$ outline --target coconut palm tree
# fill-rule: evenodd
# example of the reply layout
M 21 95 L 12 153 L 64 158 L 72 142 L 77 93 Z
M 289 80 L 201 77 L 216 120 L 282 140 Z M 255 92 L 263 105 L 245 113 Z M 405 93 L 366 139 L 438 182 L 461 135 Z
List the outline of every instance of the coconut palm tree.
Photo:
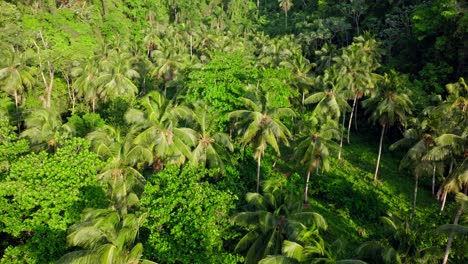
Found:
M 379 67 L 378 60 L 380 57 L 380 53 L 378 49 L 378 44 L 374 39 L 370 38 L 366 39 L 363 35 L 355 38 L 353 44 L 343 49 L 342 55 L 334 58 L 335 64 L 338 70 L 338 79 L 342 86 L 353 92 L 354 96 L 348 127 L 348 131 L 347 140 L 349 145 L 350 131 L 353 117 L 356 112 L 358 104 L 358 100 L 364 96 L 371 94 L 375 86 L 376 81 L 381 77 L 373 72 Z
M 453 168 L 459 158 L 463 157 L 465 154 L 466 146 L 468 141 L 465 133 L 461 135 L 450 134 L 449 133 L 438 136 L 434 139 L 435 145 L 423 158 L 424 161 L 439 162 L 443 163 L 445 162 L 449 164 L 449 168 L 447 180 L 449 180 L 453 172 Z M 444 209 L 447 193 L 451 191 L 452 187 L 448 184 L 443 184 L 441 191 L 441 195 L 442 203 L 441 210 Z
M 138 133 L 134 140 L 135 143 L 149 148 L 153 154 L 153 159 L 152 163 L 155 171 L 162 169 L 165 163 L 183 164 L 191 155 L 190 147 L 194 145 L 196 141 L 195 131 L 190 128 L 180 126 L 180 121 L 192 117 L 192 111 L 187 107 L 168 99 L 159 92 L 153 91 L 141 99 L 141 109 L 130 109 L 125 115 L 126 121 L 134 126 Z
M 249 211 L 237 213 L 233 218 L 233 222 L 248 229 L 248 233 L 241 238 L 234 251 L 241 253 L 245 253 L 245 263 L 256 263 L 268 255 L 280 254 L 284 240 L 294 240 L 297 235 L 305 230 L 322 228 L 326 230 L 327 226 L 325 219 L 320 214 L 303 210 L 303 205 L 299 202 L 291 202 L 295 199 L 290 199 L 286 195 L 273 192 L 265 191 L 263 195 L 258 193 L 247 193 L 246 198 L 248 204 Z
M 413 219 L 415 215 L 417 198 L 418 184 L 419 177 L 425 174 L 435 173 L 435 166 L 431 166 L 431 163 L 423 159 L 424 157 L 430 150 L 435 144 L 434 140 L 432 135 L 425 133 L 421 135 L 414 129 L 410 129 L 405 131 L 403 139 L 398 141 L 390 146 L 390 150 L 394 149 L 399 145 L 403 145 L 405 142 L 402 141 L 408 141 L 413 138 L 416 143 L 410 148 L 402 159 L 400 163 L 399 169 L 401 170 L 410 168 L 413 172 L 415 180 L 415 183 L 413 199 L 413 207 L 412 212 L 411 219 Z M 419 139 L 414 139 L 415 136 Z
M 345 89 L 341 89 L 338 81 L 336 69 L 333 67 L 329 69 L 326 69 L 322 78 L 318 78 L 317 82 L 324 86 L 323 91 L 314 93 L 303 102 L 308 103 L 315 103 L 317 104 L 314 110 L 314 116 L 324 116 L 327 118 L 330 116 L 338 121 L 341 115 L 343 116 L 341 130 L 340 145 L 338 155 L 338 159 L 341 160 L 341 156 L 344 136 L 344 126 L 346 114 L 346 111 L 351 110 L 346 100 L 352 97 L 352 91 Z
M 285 26 L 287 29 L 288 25 L 288 12 L 291 8 L 293 5 L 293 1 L 291 0 L 278 0 L 279 4 L 279 5 L 283 10 L 285 13 Z
M 141 173 L 134 167 L 152 162 L 152 153 L 148 149 L 141 146 L 133 144 L 134 135 L 132 131 L 123 136 L 119 129 L 106 125 L 88 134 L 87 139 L 91 141 L 94 149 L 103 159 L 108 161 L 99 174 L 98 179 L 102 182 L 108 185 L 108 195 L 113 203 L 112 206 L 124 215 L 134 206 L 138 203 L 138 197 L 135 193 L 135 186 L 143 186 L 145 180 Z
M 366 264 L 366 262 L 355 259 L 345 259 L 339 260 L 339 251 L 343 251 L 342 246 L 343 244 L 341 240 L 337 240 L 328 247 L 320 234 L 318 229 L 313 228 L 309 230 L 305 230 L 299 234 L 299 238 L 297 242 L 286 240 L 283 242 L 282 251 L 282 255 L 270 255 L 260 261 L 259 264 L 278 264 L 323 263 L 350 264 Z M 336 251 L 333 249 L 337 248 Z
M 323 171 L 328 171 L 330 166 L 328 158 L 329 156 L 329 151 L 328 146 L 333 139 L 338 139 L 339 135 L 338 124 L 332 119 L 327 119 L 324 123 L 320 123 L 318 119 L 313 115 L 307 123 L 306 129 L 298 139 L 299 143 L 295 149 L 296 151 L 294 154 L 307 169 L 306 185 L 304 191 L 304 202 L 307 203 L 308 199 L 308 186 L 311 172 L 314 171 L 318 174 L 319 168 L 321 167 Z
M 124 264 L 135 263 L 147 264 L 155 262 L 142 259 L 143 249 L 142 243 L 136 243 L 139 229 L 142 225 L 147 215 L 140 215 L 130 214 L 122 215 L 117 211 L 113 209 L 86 209 L 83 215 L 81 222 L 71 227 L 67 237 L 67 241 L 70 246 L 79 247 L 84 249 L 68 253 L 58 260 L 58 263 L 68 263 L 72 264 L 87 263 L 107 263 Z
M 285 36 L 281 38 L 277 37 L 273 39 L 260 37 L 256 39 L 258 47 L 259 57 L 259 64 L 263 67 L 275 67 L 280 65 L 284 61 L 290 61 L 293 57 L 301 55 L 300 47 L 295 39 L 290 36 Z
M 224 172 L 224 165 L 220 155 L 225 148 L 232 152 L 233 150 L 233 144 L 232 144 L 228 134 L 224 133 L 218 132 L 216 127 L 220 114 L 219 112 L 213 112 L 207 104 L 202 102 L 196 102 L 194 105 L 194 109 L 193 120 L 197 128 L 197 144 L 192 152 L 191 161 L 194 164 L 201 164 L 213 168 L 220 168 L 221 172 Z
M 90 58 L 85 62 L 78 65 L 72 69 L 71 73 L 76 79 L 72 85 L 72 89 L 74 89 L 79 97 L 83 98 L 88 104 L 91 104 L 91 108 L 94 114 L 96 109 L 97 103 L 101 96 L 98 83 L 97 81 L 100 75 L 100 70 L 98 62 L 95 58 Z
M 70 136 L 72 131 L 71 128 L 66 125 L 63 125 L 60 115 L 58 112 L 52 109 L 40 109 L 32 112 L 26 117 L 25 122 L 26 129 L 21 133 L 21 137 L 28 137 L 33 144 L 32 148 L 36 149 L 40 149 L 47 147 L 50 151 L 55 152 L 57 145 Z
M 382 127 L 379 146 L 376 168 L 374 175 L 374 181 L 378 180 L 377 179 L 382 151 L 383 139 L 386 128 L 393 126 L 396 122 L 404 123 L 407 114 L 411 112 L 412 103 L 407 94 L 398 91 L 396 86 L 398 75 L 393 71 L 389 74 L 385 74 L 384 79 L 382 84 L 373 96 L 363 102 L 367 112 L 371 112 L 371 116 L 370 118 L 374 123 L 378 122 Z
M 291 70 L 293 74 L 293 85 L 301 92 L 302 96 L 302 104 L 304 104 L 305 96 L 308 92 L 308 89 L 315 83 L 312 77 L 311 70 L 314 65 L 301 55 L 297 55 L 299 56 L 295 56 L 293 60 L 281 61 L 280 65 Z
M 249 144 L 255 149 L 253 158 L 257 160 L 257 185 L 256 190 L 259 191 L 260 177 L 261 160 L 269 144 L 280 156 L 278 141 L 282 141 L 288 146 L 288 139 L 291 135 L 289 130 L 281 120 L 282 118 L 295 116 L 295 114 L 290 108 L 278 107 L 272 107 L 270 104 L 270 98 L 266 92 L 257 87 L 249 86 L 247 92 L 247 97 L 241 98 L 247 109 L 243 110 L 237 110 L 228 114 L 229 119 L 236 119 L 235 127 L 239 127 L 242 134 L 241 141 L 242 146 Z
M 417 256 L 421 256 L 422 252 L 417 248 L 418 234 L 417 230 L 414 227 L 409 219 L 405 219 L 391 214 L 387 216 L 381 217 L 385 233 L 385 238 L 378 240 L 373 240 L 365 242 L 356 250 L 359 257 L 366 261 L 373 261 L 376 263 L 412 263 L 408 261 L 414 260 Z
M 1 89 L 14 98 L 16 108 L 17 110 L 22 100 L 22 99 L 25 88 L 31 88 L 34 80 L 32 76 L 31 71 L 27 64 L 28 57 L 27 57 L 26 53 L 21 53 L 13 47 L 9 47 L 2 50 L 3 59 L 0 65 L 0 85 Z
M 446 224 L 439 227 L 437 231 L 444 233 L 449 234 L 449 239 L 446 248 L 444 256 L 443 263 L 447 263 L 451 247 L 452 242 L 455 234 L 465 235 L 468 234 L 468 217 L 465 215 L 464 219 L 462 219 L 462 225 L 458 224 L 458 222 L 468 206 L 468 196 L 460 192 L 456 194 L 456 199 L 460 206 L 459 210 L 458 210 L 453 224 Z
M 458 194 L 458 199 L 460 200 L 461 204 L 455 216 L 453 225 L 455 228 L 450 229 L 454 229 L 449 235 L 443 260 L 443 264 L 447 264 L 452 242 L 454 238 L 454 231 L 458 229 L 456 227 L 465 209 L 465 202 L 466 196 L 468 192 L 468 159 L 466 156 L 464 159 L 444 183 L 444 189 L 448 192 L 462 193 L 463 195 Z
M 152 52 L 152 57 L 155 61 L 155 65 L 152 71 L 151 70 L 151 75 L 166 82 L 175 79 L 178 73 L 184 69 L 189 64 L 190 60 L 190 56 L 187 54 L 182 54 L 174 53 L 172 48 L 164 51 L 156 50 Z
M 132 81 L 132 79 L 138 78 L 139 74 L 135 69 L 135 59 L 131 54 L 123 51 L 115 50 L 115 49 L 109 51 L 106 56 L 106 59 L 100 61 L 100 66 L 101 72 L 99 76 L 96 80 L 96 82 L 99 87 L 102 98 L 115 98 L 121 96 L 127 96 L 134 97 L 138 92 L 138 88 Z
M 352 95 L 349 90 L 340 89 L 339 85 L 336 82 L 336 72 L 331 69 L 325 71 L 323 77 L 317 80 L 320 85 L 323 85 L 323 90 L 315 93 L 306 98 L 304 102 L 306 104 L 316 104 L 316 107 L 314 109 L 314 114 L 317 116 L 325 116 L 330 117 L 335 120 L 338 120 L 344 110 L 350 109 L 350 108 L 346 100 Z

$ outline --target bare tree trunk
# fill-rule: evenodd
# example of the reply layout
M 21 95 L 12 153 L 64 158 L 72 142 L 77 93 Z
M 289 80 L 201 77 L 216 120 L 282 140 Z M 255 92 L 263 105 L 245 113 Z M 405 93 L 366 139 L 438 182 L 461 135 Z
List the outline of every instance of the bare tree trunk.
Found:
M 344 110 L 343 113 L 343 118 L 341 130 L 341 134 L 339 150 L 338 156 L 338 160 L 341 160 L 342 149 L 343 145 L 344 133 L 345 128 L 345 124 L 346 110 Z
M 350 131 L 352 123 L 353 115 L 354 115 L 355 107 L 357 99 L 357 95 L 355 95 L 353 102 L 352 110 L 350 115 L 349 124 L 348 122 L 347 140 L 348 145 L 350 142 Z
M 49 81 L 48 85 L 46 85 L 46 100 L 45 105 L 46 103 L 46 108 L 50 109 L 51 107 L 51 96 L 52 90 L 54 83 L 54 70 L 53 66 L 50 61 L 48 61 L 48 65 Z
M 383 125 L 382 128 L 380 140 L 379 149 L 378 154 L 376 167 L 374 177 L 374 182 L 375 180 L 376 182 L 379 169 L 380 162 L 382 149 L 384 133 L 385 131 L 385 125 Z
M 47 69 L 49 77 L 48 81 L 45 75 L 41 56 L 40 55 L 41 50 L 39 46 L 35 40 L 33 42 L 36 47 L 39 57 L 39 65 L 42 79 L 44 83 L 45 87 L 45 97 L 43 101 L 44 105 L 44 107 L 50 109 L 51 105 L 51 96 L 52 90 L 54 83 L 54 71 L 53 64 L 48 59 L 47 63 Z M 42 32 L 39 32 L 43 46 L 46 50 L 48 47 L 48 45 L 44 38 L 42 34 Z
M 450 251 L 454 236 L 454 232 L 452 231 L 450 234 L 448 239 L 446 248 L 442 264 L 446 264 L 447 263 Z M 461 206 L 460 207 L 457 211 L 454 221 L 453 225 L 458 225 L 459 220 L 464 210 L 464 208 L 465 207 Z M 468 185 L 465 185 L 464 192 L 465 196 L 466 194 Z
M 14 96 L 16 111 L 18 112 L 19 101 L 18 96 L 18 94 L 16 88 L 14 92 Z
M 288 24 L 288 14 L 286 9 L 285 12 L 285 24 L 287 30 Z
M 418 182 L 419 176 L 417 172 L 415 175 L 415 182 L 414 195 L 413 206 L 412 211 L 411 220 L 414 218 L 415 214 L 417 198 L 418 184 Z
M 355 109 L 354 120 L 355 131 L 358 131 L 358 123 L 357 119 L 358 109 L 358 105 L 360 104 L 356 103 Z
M 443 190 L 443 194 L 442 194 L 443 196 L 442 201 L 441 210 L 442 212 L 445 206 L 447 195 L 448 192 L 445 190 Z
M 108 0 L 101 0 L 103 10 L 102 11 L 102 15 L 103 17 L 106 16 L 106 15 L 108 12 L 107 2 L 106 1 Z
M 122 184 L 126 187 L 123 189 L 125 189 L 123 194 L 124 196 L 123 200 L 124 200 L 122 204 L 122 209 L 121 214 L 124 216 L 126 216 L 128 212 L 128 205 L 126 185 L 125 183 Z
M 311 170 L 309 169 L 307 173 L 306 182 L 304 194 L 304 202 L 307 203 L 308 199 L 308 186 L 310 178 Z
M 258 194 L 259 190 L 259 186 L 260 176 L 261 160 L 261 155 L 259 155 L 257 162 L 258 167 L 257 168 L 257 180 L 256 191 Z
M 433 165 L 433 169 L 432 182 L 432 193 L 434 196 L 435 192 L 435 179 L 436 167 L 437 166 Z
M 355 21 L 357 32 L 357 36 L 361 35 L 360 34 L 360 32 L 359 19 L 360 15 L 355 15 Z
M 193 37 L 191 33 L 190 35 L 190 55 L 192 58 L 193 54 Z
M 47 1 L 48 8 L 51 13 L 55 13 L 56 9 L 57 9 L 56 2 L 55 0 L 48 0 L 48 3 Z
M 72 114 L 76 111 L 74 111 L 75 109 L 76 99 L 75 92 L 71 86 L 70 81 L 70 79 L 68 75 L 67 74 L 63 74 L 64 79 L 66 80 L 67 86 L 67 90 L 69 94 L 72 105 Z
M 19 109 L 18 110 L 19 106 L 19 96 L 16 89 L 15 89 L 14 93 L 15 105 L 16 117 L 18 132 L 20 132 L 20 127 L 21 129 L 20 122 Z

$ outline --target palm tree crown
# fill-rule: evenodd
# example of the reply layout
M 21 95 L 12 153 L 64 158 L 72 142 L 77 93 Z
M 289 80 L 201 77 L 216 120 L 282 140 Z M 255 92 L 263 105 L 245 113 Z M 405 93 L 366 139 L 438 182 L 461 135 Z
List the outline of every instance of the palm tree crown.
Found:
M 255 87 L 250 86 L 247 91 L 248 93 L 247 97 L 241 98 L 247 109 L 234 111 L 229 114 L 229 118 L 235 118 L 237 122 L 235 126 L 240 128 L 240 132 L 244 133 L 241 139 L 241 144 L 245 145 L 250 144 L 254 149 L 254 157 L 257 161 L 258 165 L 257 172 L 257 192 L 259 189 L 259 183 L 261 159 L 264 154 L 268 144 L 280 155 L 280 151 L 278 141 L 282 141 L 287 145 L 289 144 L 288 139 L 291 135 L 290 131 L 281 120 L 282 118 L 295 116 L 295 114 L 290 108 L 278 107 L 272 107 L 270 104 L 270 96 L 267 92 Z

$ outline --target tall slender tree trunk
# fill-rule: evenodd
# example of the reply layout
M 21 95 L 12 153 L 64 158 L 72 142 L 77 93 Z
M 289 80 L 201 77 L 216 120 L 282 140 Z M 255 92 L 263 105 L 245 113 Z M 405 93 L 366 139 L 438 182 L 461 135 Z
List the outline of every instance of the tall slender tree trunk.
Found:
M 307 173 L 306 182 L 304 193 L 304 202 L 307 203 L 308 199 L 308 186 L 310 178 L 311 170 L 309 169 Z
M 448 192 L 445 190 L 443 190 L 443 194 L 441 195 L 443 195 L 442 200 L 441 210 L 442 212 L 445 206 L 446 200 L 446 199 Z
M 449 236 L 447 243 L 445 252 L 442 264 L 446 264 L 447 263 L 450 251 L 454 236 L 454 232 L 452 231 Z M 459 220 L 464 210 L 464 208 L 465 207 L 461 206 L 460 207 L 457 211 L 457 212 L 455 216 L 454 223 L 452 224 L 457 225 L 458 225 Z M 467 191 L 468 185 L 465 185 L 464 192 L 465 196 L 467 193 Z
M 54 70 L 53 66 L 49 61 L 48 63 L 49 81 L 48 85 L 46 85 L 46 108 L 50 109 L 51 107 L 51 96 L 54 83 Z
M 128 212 L 128 208 L 127 193 L 127 188 L 126 183 L 122 183 L 123 185 L 123 196 L 124 196 L 122 200 L 123 200 L 122 203 L 121 214 L 124 216 L 126 216 Z
M 338 156 L 338 160 L 341 160 L 341 157 L 343 145 L 344 136 L 345 124 L 346 110 L 343 110 L 343 118 L 341 130 L 341 134 L 339 150 Z
M 354 19 L 355 19 L 355 21 L 357 32 L 357 36 L 361 35 L 360 34 L 359 18 L 359 17 L 357 14 Z
M 56 9 L 57 9 L 56 2 L 55 0 L 48 0 L 47 2 L 48 8 L 51 13 L 55 13 Z
M 102 15 L 103 17 L 106 16 L 107 12 L 108 14 L 107 0 L 101 0 L 103 10 L 102 11 Z
M 435 192 L 435 179 L 436 167 L 437 166 L 433 165 L 433 169 L 432 180 L 432 193 L 434 196 Z
M 193 57 L 193 37 L 191 33 L 190 36 L 190 56 Z
M 350 114 L 350 117 L 348 125 L 347 138 L 347 142 L 349 145 L 350 141 L 350 131 L 352 123 L 352 121 L 355 109 L 357 99 L 357 95 L 355 95 L 353 102 L 352 110 Z
M 289 11 L 285 10 L 285 24 L 287 30 L 288 24 L 288 12 Z
M 411 219 L 412 220 L 414 218 L 415 214 L 417 198 L 418 184 L 419 174 L 417 173 L 415 173 L 415 182 L 413 204 Z
M 259 190 L 259 186 L 260 176 L 261 160 L 261 155 L 259 155 L 257 162 L 257 180 L 256 191 L 258 194 Z
M 376 167 L 374 177 L 374 181 L 378 180 L 377 179 L 379 168 L 381 156 L 383 141 L 384 134 L 386 125 L 382 125 L 382 129 L 381 134 L 379 148 L 378 154 Z
M 257 0 L 256 7 L 257 5 L 257 19 L 259 17 L 260 11 L 260 0 Z
M 18 112 L 19 102 L 18 96 L 19 97 L 16 88 L 14 92 L 15 107 L 17 112 Z
M 40 57 L 41 49 L 35 40 L 33 40 L 33 42 L 37 50 L 37 52 L 39 56 L 39 66 L 42 79 L 44 83 L 45 89 L 45 99 L 44 97 L 42 98 L 44 107 L 50 109 L 51 105 L 51 95 L 54 83 L 54 74 L 55 74 L 53 65 L 49 59 L 47 62 L 47 69 L 49 77 L 49 81 L 47 79 L 44 72 L 45 71 L 41 56 Z M 42 31 L 40 31 L 39 34 L 41 38 L 42 44 L 44 47 L 44 49 L 48 49 L 48 44 L 45 40 L 43 36 Z
M 19 107 L 19 96 L 16 89 L 15 89 L 14 93 L 15 105 L 15 112 L 17 123 L 18 132 L 20 132 L 20 128 L 21 128 L 20 124 Z
M 95 113 L 96 100 L 94 97 L 92 100 L 92 112 Z
M 356 103 L 354 117 L 354 121 L 355 131 L 358 131 L 358 123 L 357 119 L 358 109 L 358 105 L 360 104 Z

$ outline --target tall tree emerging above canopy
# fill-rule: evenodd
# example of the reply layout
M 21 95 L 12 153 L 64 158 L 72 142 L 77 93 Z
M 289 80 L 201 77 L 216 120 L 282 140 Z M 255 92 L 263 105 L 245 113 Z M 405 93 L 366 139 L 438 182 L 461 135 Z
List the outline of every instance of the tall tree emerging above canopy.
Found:
M 247 89 L 247 97 L 241 98 L 247 109 L 234 111 L 229 114 L 229 118 L 235 119 L 235 126 L 242 135 L 240 142 L 245 146 L 249 143 L 254 149 L 254 157 L 257 161 L 257 185 L 256 190 L 259 192 L 261 160 L 269 144 L 280 156 L 278 141 L 282 141 L 288 146 L 288 138 L 291 137 L 291 133 L 281 119 L 295 116 L 294 111 L 289 108 L 279 107 L 272 107 L 271 102 L 273 99 L 270 93 L 256 86 L 249 86 Z
M 281 8 L 285 13 L 285 26 L 287 29 L 288 25 L 288 12 L 291 8 L 293 5 L 293 1 L 291 0 L 278 0 L 279 4 L 279 5 Z

